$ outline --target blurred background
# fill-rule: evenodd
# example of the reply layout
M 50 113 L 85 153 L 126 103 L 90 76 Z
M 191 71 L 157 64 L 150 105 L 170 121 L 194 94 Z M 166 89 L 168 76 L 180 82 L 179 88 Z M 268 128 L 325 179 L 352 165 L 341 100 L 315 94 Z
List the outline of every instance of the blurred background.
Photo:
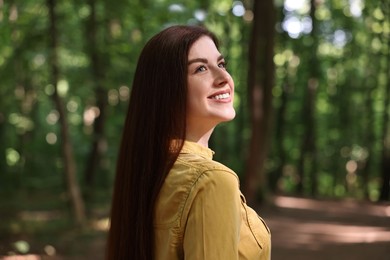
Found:
M 25 254 L 41 255 L 43 259 L 103 259 L 116 159 L 135 68 L 140 50 L 150 37 L 167 26 L 178 24 L 204 25 L 218 36 L 236 87 L 235 106 L 238 115 L 234 121 L 218 126 L 209 145 L 216 152 L 215 159 L 229 166 L 240 176 L 242 190 L 250 203 L 265 218 L 273 231 L 273 259 L 368 259 L 387 259 L 390 254 L 390 112 L 389 47 L 390 29 L 388 1 L 342 0 L 252 0 L 242 1 L 220 0 L 183 1 L 165 0 L 93 0 L 71 1 L 41 0 L 0 0 L 0 255 Z

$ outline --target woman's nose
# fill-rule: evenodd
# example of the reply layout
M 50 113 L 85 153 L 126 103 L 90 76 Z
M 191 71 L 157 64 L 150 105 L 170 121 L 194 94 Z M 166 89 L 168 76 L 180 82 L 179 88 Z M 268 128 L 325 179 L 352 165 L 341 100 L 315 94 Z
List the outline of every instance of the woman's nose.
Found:
M 230 75 L 226 70 L 223 70 L 221 69 L 215 73 L 215 78 L 214 82 L 216 87 L 222 87 L 226 85 L 229 79 Z

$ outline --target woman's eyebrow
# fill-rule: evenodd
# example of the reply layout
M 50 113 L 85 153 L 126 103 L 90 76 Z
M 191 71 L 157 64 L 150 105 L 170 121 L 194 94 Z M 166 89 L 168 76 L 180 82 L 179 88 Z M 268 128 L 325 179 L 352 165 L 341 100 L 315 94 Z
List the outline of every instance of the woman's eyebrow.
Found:
M 194 58 L 196 59 L 192 59 L 188 61 L 188 65 L 190 65 L 190 64 L 198 62 L 207 64 L 208 62 L 209 61 L 205 58 Z M 219 61 L 223 59 L 225 58 L 223 57 L 225 56 L 221 55 L 217 58 L 217 61 Z
M 217 61 L 223 60 L 224 58 L 225 57 L 221 54 L 218 58 Z
M 207 65 L 208 61 L 208 60 L 204 58 L 196 58 L 188 61 L 188 65 L 192 64 L 193 63 L 199 62 L 202 63 L 206 63 Z

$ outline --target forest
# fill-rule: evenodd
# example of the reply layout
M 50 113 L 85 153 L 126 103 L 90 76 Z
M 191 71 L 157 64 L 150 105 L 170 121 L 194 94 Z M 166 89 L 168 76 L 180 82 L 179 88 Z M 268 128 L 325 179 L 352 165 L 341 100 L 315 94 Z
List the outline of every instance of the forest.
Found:
M 117 155 L 134 73 L 140 51 L 149 38 L 162 29 L 174 24 L 189 24 L 205 26 L 217 35 L 221 43 L 220 50 L 228 61 L 228 69 L 235 81 L 235 108 L 238 116 L 231 122 L 222 124 L 215 129 L 210 145 L 215 152 L 215 159 L 232 168 L 239 176 L 242 190 L 250 205 L 260 205 L 276 195 L 335 200 L 350 199 L 375 203 L 390 201 L 390 37 L 389 1 L 384 0 L 371 1 L 359 0 L 201 0 L 197 1 L 155 0 L 93 0 L 71 1 L 41 0 L 0 0 L 0 249 L 0 256 L 11 253 L 66 254 L 84 254 L 88 241 L 104 237 L 107 228 Z

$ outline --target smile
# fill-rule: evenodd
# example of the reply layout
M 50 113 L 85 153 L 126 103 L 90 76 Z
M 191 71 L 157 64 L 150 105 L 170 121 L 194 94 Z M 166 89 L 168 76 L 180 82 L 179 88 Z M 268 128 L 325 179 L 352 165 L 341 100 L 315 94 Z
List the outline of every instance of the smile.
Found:
M 220 94 L 213 96 L 209 97 L 212 99 L 214 99 L 218 100 L 230 98 L 230 94 L 228 93 L 222 93 L 224 94 Z

